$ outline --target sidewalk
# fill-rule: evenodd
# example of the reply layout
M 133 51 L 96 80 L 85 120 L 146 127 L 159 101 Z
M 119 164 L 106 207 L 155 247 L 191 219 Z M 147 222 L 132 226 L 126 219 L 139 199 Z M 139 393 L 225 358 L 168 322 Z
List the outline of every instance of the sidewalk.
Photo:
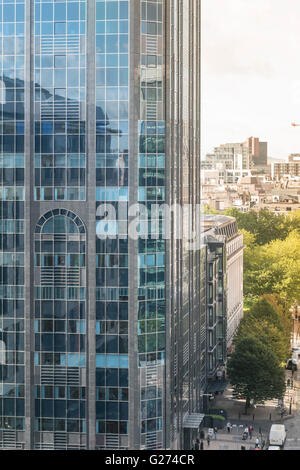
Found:
M 255 445 L 255 440 L 258 436 L 254 434 L 251 440 L 249 438 L 246 440 L 242 440 L 242 430 L 241 432 L 238 427 L 230 433 L 225 432 L 220 429 L 217 435 L 217 441 L 213 438 L 210 442 L 209 447 L 206 440 L 204 442 L 204 450 L 241 450 L 241 446 L 243 446 L 248 450 L 253 449 Z

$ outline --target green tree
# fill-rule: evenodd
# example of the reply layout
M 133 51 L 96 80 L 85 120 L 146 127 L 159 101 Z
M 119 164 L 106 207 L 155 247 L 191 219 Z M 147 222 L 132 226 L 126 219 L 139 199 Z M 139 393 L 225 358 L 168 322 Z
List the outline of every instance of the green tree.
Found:
M 265 294 L 277 294 L 290 306 L 296 301 L 300 302 L 300 235 L 296 230 L 289 234 L 285 240 L 275 240 L 270 243 L 263 246 L 258 246 L 252 245 L 245 250 L 244 281 L 244 296 L 255 297 Z
M 244 336 L 236 345 L 235 350 L 228 362 L 227 370 L 231 385 L 232 385 L 237 398 L 245 399 L 245 407 L 246 413 L 250 405 L 250 401 L 253 400 L 259 404 L 269 399 L 280 398 L 284 395 L 285 387 L 285 380 L 284 371 L 281 367 L 277 356 L 269 347 L 253 336 Z
M 282 214 L 277 215 L 265 209 L 262 209 L 258 212 L 251 210 L 245 214 L 235 208 L 231 208 L 225 211 L 225 214 L 236 218 L 238 227 L 247 231 L 253 234 L 255 238 L 255 244 L 260 245 L 264 245 L 278 239 L 283 240 L 286 238 L 291 228 L 291 223 L 288 223 L 286 216 Z M 299 229 L 300 227 L 300 221 L 299 223 Z
M 277 299 L 273 296 L 265 295 L 258 299 L 245 314 L 239 326 L 235 339 L 236 343 L 242 338 L 248 335 L 254 336 L 260 340 L 266 345 L 271 348 L 277 356 L 279 362 L 285 361 L 289 355 L 290 347 L 290 335 L 292 324 L 288 322 L 281 308 L 276 301 Z

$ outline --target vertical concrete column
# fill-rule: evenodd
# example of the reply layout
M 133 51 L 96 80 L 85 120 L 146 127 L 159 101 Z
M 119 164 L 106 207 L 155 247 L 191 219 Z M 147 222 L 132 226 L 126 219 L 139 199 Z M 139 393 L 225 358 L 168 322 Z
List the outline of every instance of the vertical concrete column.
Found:
M 130 32 L 129 43 L 129 64 L 130 74 L 129 79 L 130 83 L 129 90 L 129 114 L 130 118 L 129 125 L 129 207 L 138 202 L 138 123 L 140 115 L 140 11 L 141 5 L 140 0 L 131 0 L 129 14 L 129 28 Z M 129 449 L 139 449 L 140 445 L 140 381 L 138 365 L 137 323 L 138 319 L 138 242 L 129 238 L 128 243 L 129 265 L 129 295 L 128 304 L 129 326 L 129 425 Z
M 87 112 L 86 117 L 87 135 L 87 205 L 88 209 L 87 220 L 87 314 L 87 399 L 87 447 L 95 450 L 96 440 L 96 379 L 95 375 L 96 369 L 96 340 L 95 336 L 96 326 L 96 155 L 96 117 L 95 94 L 95 10 L 96 3 L 95 0 L 87 0 L 87 31 L 86 35 L 87 47 L 87 67 L 86 71 L 87 97 Z
M 33 249 L 33 230 L 31 220 L 31 211 L 33 196 L 33 133 L 33 82 L 32 78 L 33 70 L 33 36 L 32 32 L 33 24 L 33 11 L 34 5 L 32 0 L 26 0 L 25 5 L 25 101 L 24 105 L 25 121 L 25 193 L 24 214 L 25 220 L 24 229 L 25 275 L 25 299 L 24 303 L 25 323 L 25 448 L 30 450 L 33 446 L 34 420 L 33 416 L 34 404 L 34 361 L 32 344 L 33 344 L 33 330 L 34 321 L 33 298 L 33 261 L 32 257 Z

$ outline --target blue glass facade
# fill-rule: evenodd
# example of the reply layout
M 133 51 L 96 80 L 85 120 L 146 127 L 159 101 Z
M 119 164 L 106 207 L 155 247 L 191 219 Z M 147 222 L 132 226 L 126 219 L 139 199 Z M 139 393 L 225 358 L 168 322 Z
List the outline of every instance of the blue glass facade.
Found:
M 24 310 L 24 158 L 24 36 L 25 32 L 24 17 L 24 1 L 1 1 L 0 6 L 0 25 L 1 31 L 0 48 L 2 60 L 0 62 L 0 215 L 1 222 L 0 227 L 0 340 L 1 357 L 0 364 L 0 429 L 3 437 L 15 441 L 16 431 L 23 431 L 25 427 L 25 398 Z
M 0 448 L 49 449 L 138 449 L 171 447 L 173 441 L 170 378 L 173 356 L 171 338 L 179 336 L 170 313 L 175 306 L 173 300 L 181 295 L 180 267 L 175 265 L 180 256 L 176 253 L 173 258 L 175 276 L 170 261 L 171 243 L 163 237 L 164 212 L 161 208 L 156 216 L 154 232 L 144 232 L 143 227 L 150 229 L 151 206 L 172 203 L 178 199 L 180 178 L 173 178 L 173 169 L 183 170 L 181 149 L 173 147 L 181 119 L 169 108 L 181 93 L 174 93 L 178 64 L 171 54 L 175 50 L 181 29 L 176 29 L 175 19 L 180 0 L 0 0 L 0 380 Z M 127 236 L 130 223 L 129 206 L 142 204 L 146 215 L 136 239 Z M 107 218 L 103 228 L 103 204 L 111 204 L 118 221 Z M 189 282 L 188 267 L 184 265 L 184 296 Z M 185 158 L 185 188 L 189 169 Z
M 112 204 L 117 214 L 120 214 L 120 202 L 126 208 L 128 201 L 128 174 L 129 92 L 129 2 L 124 0 L 118 1 L 96 1 L 96 34 L 95 38 L 96 56 L 96 193 L 97 207 L 105 203 Z M 128 435 L 128 312 L 128 239 L 121 236 L 117 227 L 115 239 L 105 240 L 97 239 L 96 244 L 96 377 L 96 430 L 97 442 L 100 447 L 105 447 L 112 443 L 120 442 L 117 436 Z

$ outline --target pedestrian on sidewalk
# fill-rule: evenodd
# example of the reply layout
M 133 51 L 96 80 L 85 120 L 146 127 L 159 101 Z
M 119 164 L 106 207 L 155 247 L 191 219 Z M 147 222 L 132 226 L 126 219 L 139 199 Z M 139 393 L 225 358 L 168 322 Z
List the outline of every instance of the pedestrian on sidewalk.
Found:
M 247 424 L 244 430 L 245 437 L 247 440 L 249 433 L 249 429 Z
M 252 436 L 254 429 L 252 425 L 250 425 L 249 430 L 249 436 L 251 440 L 252 438 Z
M 255 441 L 255 447 L 258 448 L 259 446 L 259 441 L 258 436 Z
M 208 448 L 210 445 L 210 436 L 208 433 L 207 440 Z
M 216 427 L 215 426 L 214 431 L 215 440 L 217 440 L 217 436 L 218 428 Z
M 204 450 L 204 444 L 202 439 L 200 442 L 200 450 Z
M 227 424 L 227 432 L 230 433 L 231 431 L 231 424 L 229 421 Z
M 194 450 L 200 450 L 200 443 L 198 438 L 197 438 L 194 446 Z

